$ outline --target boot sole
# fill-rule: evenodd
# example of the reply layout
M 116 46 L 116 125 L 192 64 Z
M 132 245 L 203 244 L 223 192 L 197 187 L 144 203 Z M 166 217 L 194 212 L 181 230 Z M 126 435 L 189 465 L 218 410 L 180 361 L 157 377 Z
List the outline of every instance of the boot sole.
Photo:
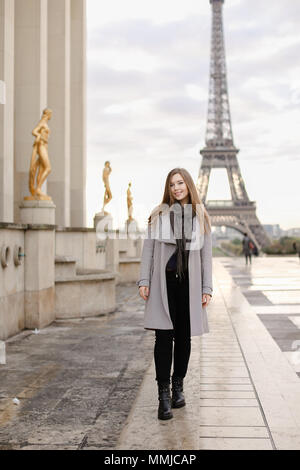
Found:
M 180 402 L 182 403 L 176 404 L 172 403 L 172 408 L 180 408 L 186 406 L 186 403 L 184 402 Z
M 164 416 L 160 415 L 159 414 L 158 419 L 163 420 L 168 420 L 173 418 L 173 414 L 171 414 L 169 415 Z

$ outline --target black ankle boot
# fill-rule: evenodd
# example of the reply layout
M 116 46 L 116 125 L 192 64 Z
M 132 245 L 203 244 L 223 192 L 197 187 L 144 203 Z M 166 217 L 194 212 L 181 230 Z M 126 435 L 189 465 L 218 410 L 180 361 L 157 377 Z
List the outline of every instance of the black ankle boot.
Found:
M 173 414 L 171 408 L 170 386 L 171 385 L 167 382 L 158 382 L 158 396 L 159 402 L 158 415 L 158 419 L 165 420 L 173 418 Z
M 183 378 L 173 376 L 172 379 L 172 407 L 174 408 L 178 408 L 182 407 L 186 405 L 185 400 L 183 393 Z

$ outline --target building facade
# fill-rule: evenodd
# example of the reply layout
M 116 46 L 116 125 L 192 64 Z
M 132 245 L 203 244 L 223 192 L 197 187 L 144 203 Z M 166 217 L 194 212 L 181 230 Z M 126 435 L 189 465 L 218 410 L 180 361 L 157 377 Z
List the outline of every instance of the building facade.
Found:
M 49 124 L 51 131 L 49 143 L 49 157 L 52 170 L 42 190 L 51 196 L 56 208 L 55 224 L 64 227 L 86 227 L 86 0 L 0 0 L 0 79 L 1 83 L 0 124 L 0 222 L 20 223 L 20 204 L 29 193 L 28 178 L 33 140 L 32 131 L 40 120 L 43 110 L 47 107 L 53 109 L 53 116 Z

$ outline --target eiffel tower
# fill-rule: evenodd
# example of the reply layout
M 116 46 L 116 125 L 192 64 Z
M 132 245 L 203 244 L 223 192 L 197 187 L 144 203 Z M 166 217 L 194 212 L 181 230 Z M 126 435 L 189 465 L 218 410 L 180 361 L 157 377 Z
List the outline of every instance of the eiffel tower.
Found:
M 212 28 L 211 51 L 209 97 L 206 137 L 206 146 L 199 152 L 202 156 L 202 161 L 196 186 L 201 199 L 210 214 L 212 225 L 231 227 L 243 233 L 246 232 L 258 250 L 270 243 L 270 239 L 263 228 L 256 214 L 256 205 L 254 201 L 250 201 L 245 186 L 241 173 L 237 157 L 239 150 L 234 145 L 229 104 L 223 27 L 223 8 L 224 0 L 210 0 L 212 7 Z M 226 168 L 231 192 L 231 200 L 206 200 L 210 175 L 212 168 Z

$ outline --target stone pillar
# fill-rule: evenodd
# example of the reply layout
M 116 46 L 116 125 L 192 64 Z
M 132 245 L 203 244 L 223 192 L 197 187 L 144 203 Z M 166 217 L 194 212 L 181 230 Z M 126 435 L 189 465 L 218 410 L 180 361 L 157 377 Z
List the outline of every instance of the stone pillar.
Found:
M 44 327 L 55 321 L 55 267 L 54 263 L 55 255 L 55 228 L 50 226 L 42 226 L 34 225 L 30 230 L 26 230 L 25 235 L 25 318 L 25 328 L 31 329 Z
M 14 119 L 14 23 L 14 2 L 10 0 L 0 0 L 0 222 L 14 222 L 14 215 L 13 192 L 14 184 L 13 175 L 14 161 L 13 157 L 14 147 L 13 139 Z
M 142 253 L 143 243 L 143 242 L 142 238 L 139 231 L 138 236 L 138 237 L 136 241 L 136 256 L 137 258 L 141 258 Z
M 0 104 L 4 105 L 6 101 L 6 85 L 4 81 L 0 80 Z M 1 73 L 2 75 L 2 72 Z
M 119 273 L 119 239 L 115 238 L 113 239 L 108 237 L 106 241 L 106 262 L 105 269 L 106 269 L 112 272 L 116 273 L 116 282 L 118 282 L 119 278 L 118 271 Z
M 0 341 L 0 365 L 5 365 L 6 363 L 6 350 L 5 343 L 4 341 Z
M 87 223 L 86 218 L 86 0 L 72 0 L 71 5 L 71 226 L 76 227 L 86 227 Z
M 20 220 L 19 206 L 23 199 L 30 194 L 28 184 L 30 161 L 34 139 L 32 131 L 41 118 L 43 109 L 47 108 L 47 0 L 15 0 L 15 164 L 14 187 L 14 210 L 16 223 Z M 41 189 L 47 193 L 47 180 Z
M 70 226 L 70 40 L 71 0 L 50 0 L 48 3 L 48 105 L 53 111 L 53 117 L 49 124 L 51 127 L 51 134 L 49 144 L 49 156 L 51 161 L 52 171 L 48 178 L 48 193 L 52 198 L 56 206 L 56 224 L 63 227 Z

